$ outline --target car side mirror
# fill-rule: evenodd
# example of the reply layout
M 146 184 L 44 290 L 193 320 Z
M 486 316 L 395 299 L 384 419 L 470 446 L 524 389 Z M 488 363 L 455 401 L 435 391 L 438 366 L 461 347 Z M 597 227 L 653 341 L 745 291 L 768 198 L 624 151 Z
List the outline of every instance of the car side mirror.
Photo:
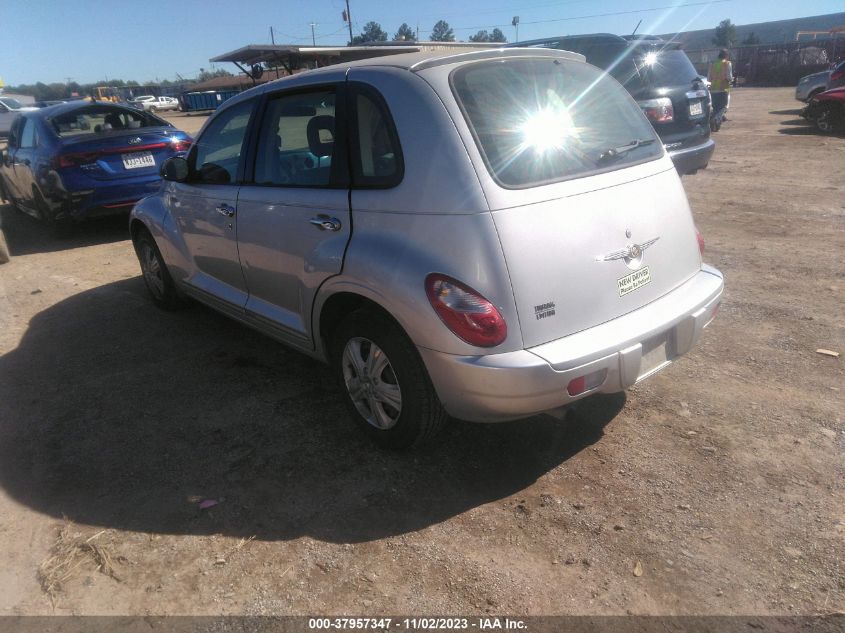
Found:
M 160 170 L 160 175 L 164 180 L 176 182 L 186 182 L 190 171 L 188 162 L 185 158 L 176 156 L 169 158 L 162 163 Z

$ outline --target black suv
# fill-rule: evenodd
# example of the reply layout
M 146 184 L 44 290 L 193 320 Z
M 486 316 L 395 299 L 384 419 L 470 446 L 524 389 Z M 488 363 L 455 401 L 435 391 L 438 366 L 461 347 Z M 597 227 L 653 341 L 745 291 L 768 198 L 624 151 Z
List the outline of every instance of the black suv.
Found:
M 687 56 L 677 45 L 652 36 L 643 36 L 627 39 L 611 34 L 593 34 L 550 38 L 510 44 L 507 47 L 536 47 L 560 49 L 583 54 L 587 62 L 605 70 L 625 87 L 638 103 L 654 127 L 680 174 L 691 174 L 707 166 L 716 145 L 710 137 L 709 121 L 711 109 L 710 96 L 708 90 Z

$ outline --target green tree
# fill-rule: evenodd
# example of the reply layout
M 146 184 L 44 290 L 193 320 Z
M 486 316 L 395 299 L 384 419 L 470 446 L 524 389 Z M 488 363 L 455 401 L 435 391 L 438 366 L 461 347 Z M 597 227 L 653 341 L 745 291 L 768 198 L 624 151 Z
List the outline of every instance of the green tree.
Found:
M 434 26 L 429 39 L 433 41 L 450 42 L 455 41 L 454 33 L 446 21 L 440 19 Z
M 714 36 L 712 39 L 712 43 L 719 47 L 731 48 L 736 41 L 736 29 L 729 19 L 725 19 L 720 22 L 714 32 Z
M 414 30 L 406 23 L 402 23 L 402 24 L 398 29 L 394 36 L 394 41 L 415 41 L 416 37 Z
M 471 35 L 468 39 L 472 42 L 490 42 L 490 35 L 487 30 L 479 30 L 475 35 Z
M 202 82 L 207 81 L 214 78 L 232 76 L 232 73 L 224 69 L 216 69 L 212 71 L 202 69 L 197 78 L 197 82 Z
M 388 34 L 384 31 L 379 23 L 374 21 L 369 21 L 364 27 L 360 35 L 357 35 L 352 38 L 350 45 L 360 45 L 369 42 L 386 41 L 388 38 Z
M 760 39 L 753 31 L 742 41 L 742 45 L 752 46 L 753 45 L 757 45 L 761 43 Z
M 490 36 L 490 42 L 503 43 L 507 42 L 507 38 L 502 31 L 498 28 L 494 28 Z

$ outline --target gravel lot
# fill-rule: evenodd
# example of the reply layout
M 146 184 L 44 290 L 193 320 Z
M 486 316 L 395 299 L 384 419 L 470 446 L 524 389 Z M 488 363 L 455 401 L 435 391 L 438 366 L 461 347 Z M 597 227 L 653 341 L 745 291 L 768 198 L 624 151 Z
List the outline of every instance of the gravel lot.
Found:
M 710 168 L 684 180 L 696 219 L 707 241 L 706 259 L 726 273 L 727 290 L 720 314 L 695 352 L 625 395 L 592 398 L 563 423 L 546 417 L 498 425 L 452 424 L 435 445 L 414 454 L 386 454 L 367 444 L 348 421 L 327 369 L 199 306 L 175 314 L 158 311 L 147 299 L 123 218 L 88 223 L 60 242 L 44 235 L 37 223 L 5 206 L 0 211 L 13 258 L 0 272 L 0 614 L 459 614 L 813 614 L 845 611 L 845 379 L 845 201 L 841 181 L 845 138 L 820 136 L 798 119 L 791 88 L 737 90 Z M 195 132 L 203 118 L 174 115 L 176 124 Z M 837 359 L 816 353 L 819 347 L 844 353 Z

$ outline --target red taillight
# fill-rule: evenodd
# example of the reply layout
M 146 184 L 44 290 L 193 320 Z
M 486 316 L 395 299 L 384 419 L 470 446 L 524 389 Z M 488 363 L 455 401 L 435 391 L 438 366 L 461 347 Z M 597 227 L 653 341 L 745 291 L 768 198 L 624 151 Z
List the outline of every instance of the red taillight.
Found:
M 67 168 L 96 162 L 101 153 L 97 152 L 76 152 L 74 153 L 59 154 L 54 160 L 54 163 L 57 168 Z
M 493 347 L 503 342 L 507 336 L 507 325 L 499 311 L 486 299 L 471 288 L 445 275 L 431 273 L 425 280 L 426 293 L 432 306 L 445 325 L 456 335 L 469 344 L 481 347 Z
M 699 230 L 698 231 L 697 226 L 695 230 L 699 249 L 701 255 L 703 256 L 705 249 L 705 242 L 703 237 Z
M 845 75 L 845 70 L 835 72 L 830 75 L 830 80 L 837 80 L 842 79 Z
M 650 121 L 659 123 L 670 122 L 674 120 L 674 109 L 671 99 L 664 97 L 660 98 L 638 101 L 639 105 L 647 117 Z
M 185 152 L 189 150 L 192 142 L 191 139 L 176 139 L 174 138 L 171 142 L 171 147 L 173 151 L 178 152 Z

